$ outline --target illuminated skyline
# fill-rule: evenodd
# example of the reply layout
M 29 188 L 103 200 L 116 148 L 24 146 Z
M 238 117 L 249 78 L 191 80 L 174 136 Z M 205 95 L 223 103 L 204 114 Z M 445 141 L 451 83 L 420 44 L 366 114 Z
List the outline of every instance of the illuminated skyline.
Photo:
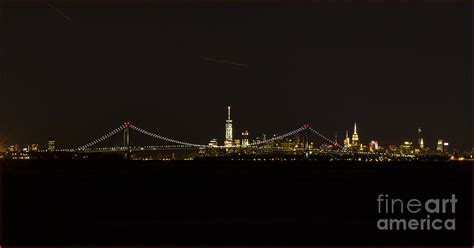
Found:
M 86 144 L 77 148 L 68 147 L 56 148 L 56 142 L 55 137 L 49 136 L 47 144 L 47 149 L 42 151 L 81 151 L 93 149 L 115 149 L 110 147 L 116 147 L 122 149 L 129 147 L 141 148 L 155 148 L 162 147 L 171 148 L 176 144 L 178 148 L 182 147 L 213 148 L 253 148 L 263 145 L 263 147 L 271 144 L 271 147 L 279 147 L 282 141 L 292 143 L 285 149 L 302 148 L 307 149 L 307 143 L 303 144 L 304 140 L 310 141 L 309 146 L 312 149 L 322 149 L 319 151 L 324 151 L 327 147 L 344 152 L 351 151 L 357 152 L 361 151 L 375 152 L 380 149 L 383 150 L 389 150 L 398 149 L 396 144 L 385 144 L 379 145 L 379 140 L 369 139 L 360 141 L 356 123 L 354 123 L 353 129 L 352 140 L 350 139 L 347 129 L 343 145 L 339 145 L 337 138 L 337 131 L 334 139 L 331 139 L 307 124 L 286 133 L 281 133 L 275 134 L 267 139 L 265 133 L 250 135 L 248 130 L 243 131 L 241 137 L 233 137 L 233 131 L 231 113 L 231 107 L 227 106 L 227 115 L 223 142 L 219 144 L 219 139 L 215 138 L 211 139 L 208 144 L 190 143 L 189 140 L 184 141 L 169 137 L 162 133 L 158 134 L 138 127 L 131 121 L 124 121 L 122 125 L 108 133 L 93 140 Z M 413 142 L 409 140 L 404 140 L 400 146 L 400 152 L 405 153 L 429 153 L 432 151 L 440 152 L 461 151 L 455 147 L 451 148 L 446 140 L 438 139 L 436 145 L 432 147 L 425 147 L 421 128 L 417 128 L 417 141 L 414 147 Z M 144 145 L 136 141 L 134 145 L 130 141 L 130 131 L 133 130 L 166 143 L 163 145 Z M 22 148 L 17 144 L 6 147 L 0 147 L 9 151 L 41 151 L 38 144 L 34 143 Z M 119 144 L 114 144 L 108 148 L 100 144 L 123 131 L 123 143 Z M 309 130 L 318 137 L 312 139 L 308 137 Z

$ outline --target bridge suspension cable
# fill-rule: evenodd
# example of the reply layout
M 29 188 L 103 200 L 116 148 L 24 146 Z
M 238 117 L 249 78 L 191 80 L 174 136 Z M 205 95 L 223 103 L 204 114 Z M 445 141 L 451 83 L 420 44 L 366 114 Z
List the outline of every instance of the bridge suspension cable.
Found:
M 182 145 L 194 147 L 207 147 L 207 145 L 197 144 L 195 144 L 187 142 L 180 141 L 169 138 L 156 134 L 150 132 L 136 126 L 132 125 L 129 126 L 129 127 L 134 130 L 151 137 L 165 141 Z
M 249 146 L 254 146 L 263 144 L 268 143 L 285 138 L 292 135 L 296 134 L 306 129 L 304 128 L 306 127 L 301 127 L 297 129 L 289 132 L 282 135 L 277 136 L 263 141 L 257 141 L 249 144 Z
M 207 145 L 191 143 L 177 140 L 165 137 L 145 130 L 141 128 L 134 125 L 128 124 L 124 124 L 106 134 L 101 137 L 94 140 L 76 149 L 77 150 L 85 150 L 106 140 L 128 127 L 134 130 L 150 137 L 164 141 L 169 142 L 180 145 L 180 147 L 193 147 L 206 148 L 211 146 Z M 338 144 L 307 125 L 304 126 L 281 135 L 276 136 L 265 140 L 252 142 L 247 146 L 256 146 L 272 142 L 283 139 L 309 129 L 309 130 L 330 143 L 340 148 L 344 148 Z M 241 147 L 241 145 L 233 145 L 228 147 L 224 146 L 219 146 L 216 148 L 232 148 Z
M 89 148 L 90 147 L 102 142 L 103 141 L 113 136 L 124 129 L 125 127 L 125 125 L 121 125 L 121 126 L 115 129 L 101 137 L 97 139 L 90 142 L 89 143 L 78 148 L 77 150 L 84 150 Z
M 341 146 L 332 140 L 331 140 L 315 130 L 313 128 L 309 127 L 310 132 L 311 131 L 320 137 L 332 144 L 338 147 L 342 148 L 342 146 Z

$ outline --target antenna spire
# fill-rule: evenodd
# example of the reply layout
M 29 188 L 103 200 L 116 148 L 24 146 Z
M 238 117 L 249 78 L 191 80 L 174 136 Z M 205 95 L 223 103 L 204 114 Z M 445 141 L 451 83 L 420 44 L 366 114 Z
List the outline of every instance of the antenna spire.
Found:
M 231 108 L 232 107 L 228 106 L 228 120 L 232 119 L 231 118 Z

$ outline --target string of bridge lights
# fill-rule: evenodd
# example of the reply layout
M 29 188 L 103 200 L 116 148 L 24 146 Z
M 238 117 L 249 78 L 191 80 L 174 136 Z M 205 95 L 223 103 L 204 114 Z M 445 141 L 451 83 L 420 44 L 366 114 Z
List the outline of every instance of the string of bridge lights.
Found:
M 83 150 L 88 149 L 88 148 L 97 144 L 113 136 L 124 129 L 125 129 L 126 126 L 125 125 L 121 125 L 121 126 L 108 133 L 97 139 L 90 142 L 89 143 L 78 148 L 78 150 Z
M 316 134 L 320 137 L 324 139 L 334 145 L 338 147 L 343 148 L 338 144 L 336 143 L 332 140 L 331 140 L 318 132 L 312 128 L 310 127 L 308 127 L 310 131 L 311 131 Z
M 253 146 L 263 144 L 268 143 L 285 138 L 292 135 L 296 134 L 306 129 L 306 127 L 301 127 L 297 129 L 289 132 L 285 134 L 274 137 L 266 140 L 253 142 L 254 143 L 249 144 L 249 146 Z
M 194 147 L 207 147 L 207 145 L 196 144 L 180 141 L 172 139 L 152 133 L 140 128 L 133 125 L 128 126 L 134 130 L 135 130 L 151 137 L 177 144 L 189 146 Z
M 76 149 L 79 150 L 86 150 L 93 146 L 98 144 L 108 139 L 126 128 L 127 126 L 132 129 L 143 134 L 153 138 L 172 143 L 179 144 L 175 147 L 184 147 L 213 148 L 238 148 L 243 147 L 242 145 L 220 146 L 214 146 L 199 144 L 191 143 L 177 140 L 169 138 L 153 133 L 131 124 L 128 122 L 122 125 L 108 133 Z M 273 142 L 279 140 L 283 139 L 301 132 L 305 130 L 309 130 L 311 131 L 328 142 L 336 146 L 341 148 L 341 146 L 312 128 L 308 125 L 304 125 L 304 126 L 281 135 L 276 136 L 269 139 L 256 141 L 251 143 L 246 146 L 248 147 L 252 147 Z M 173 147 L 171 146 L 162 146 L 165 147 Z M 160 146 L 154 146 L 157 147 L 162 147 Z

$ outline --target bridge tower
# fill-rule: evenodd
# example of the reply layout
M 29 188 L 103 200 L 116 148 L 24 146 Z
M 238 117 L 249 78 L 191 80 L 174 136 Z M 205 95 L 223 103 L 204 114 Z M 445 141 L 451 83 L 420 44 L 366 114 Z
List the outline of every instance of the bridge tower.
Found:
M 130 157 L 130 128 L 131 122 L 127 121 L 125 121 L 124 124 L 125 127 L 123 131 L 123 146 L 127 148 L 127 149 L 124 154 L 124 158 L 127 159 L 131 158 Z
M 308 159 L 309 157 L 309 125 L 307 124 L 306 123 L 303 127 L 305 128 L 304 133 L 303 139 L 304 147 L 304 153 L 305 159 Z

